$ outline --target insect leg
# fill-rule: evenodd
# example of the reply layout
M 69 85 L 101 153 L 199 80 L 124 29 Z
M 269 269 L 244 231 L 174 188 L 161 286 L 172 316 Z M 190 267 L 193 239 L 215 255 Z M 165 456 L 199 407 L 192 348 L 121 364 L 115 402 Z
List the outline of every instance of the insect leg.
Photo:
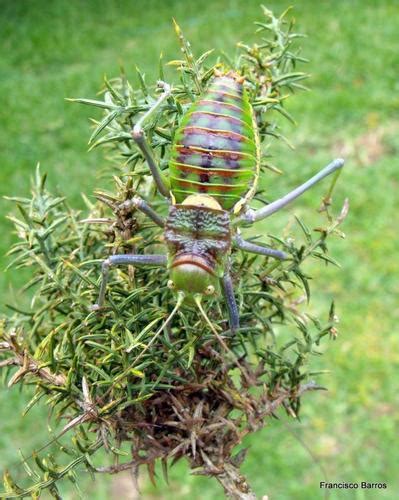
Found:
M 139 210 L 149 217 L 154 223 L 163 228 L 165 225 L 165 221 L 163 217 L 158 214 L 154 209 L 141 198 L 138 196 L 134 196 L 133 198 L 122 203 L 120 206 L 121 209 L 128 209 L 135 208 Z
M 169 183 L 160 169 L 155 160 L 151 147 L 146 139 L 142 125 L 146 119 L 154 113 L 158 108 L 171 94 L 171 86 L 164 82 L 159 82 L 159 84 L 163 89 L 163 93 L 153 105 L 138 121 L 135 125 L 132 132 L 133 139 L 141 151 L 149 166 L 152 175 L 160 193 L 168 199 L 170 196 L 170 190 L 168 185 Z
M 167 258 L 166 255 L 137 255 L 120 254 L 116 255 L 113 255 L 106 259 L 102 264 L 102 279 L 97 303 L 92 306 L 92 310 L 98 310 L 103 306 L 105 299 L 106 288 L 109 276 L 109 270 L 111 266 L 124 265 L 130 265 L 143 266 L 147 265 L 166 266 L 167 262 Z
M 240 249 L 248 252 L 272 257 L 283 260 L 288 258 L 288 254 L 284 252 L 252 243 L 245 240 L 238 234 L 234 237 L 233 241 L 236 247 Z
M 237 223 L 253 223 L 260 220 L 263 220 L 287 205 L 306 191 L 318 182 L 335 171 L 341 168 L 344 164 L 344 159 L 337 159 L 333 161 L 318 173 L 307 181 L 281 198 L 258 210 L 249 210 L 242 215 L 237 221 Z
M 230 329 L 233 334 L 238 330 L 240 326 L 239 321 L 239 312 L 236 301 L 234 293 L 234 289 L 230 273 L 228 269 L 226 269 L 224 275 L 221 280 L 221 283 L 224 297 L 227 305 L 229 317 L 229 321 Z

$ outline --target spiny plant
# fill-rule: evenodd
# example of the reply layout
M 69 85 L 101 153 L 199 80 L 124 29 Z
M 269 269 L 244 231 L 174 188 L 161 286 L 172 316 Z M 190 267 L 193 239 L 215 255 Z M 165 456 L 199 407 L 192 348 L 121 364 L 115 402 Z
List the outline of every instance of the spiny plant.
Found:
M 45 400 L 60 428 L 54 440 L 59 449 L 57 455 L 46 454 L 46 447 L 23 460 L 29 478 L 15 478 L 6 470 L 2 498 L 37 497 L 46 487 L 55 498 L 61 498 L 57 484 L 65 477 L 77 486 L 76 468 L 83 465 L 91 473 L 131 470 L 136 474 L 140 465 L 146 465 L 151 479 L 155 481 L 155 463 L 160 460 L 165 476 L 170 465 L 185 457 L 193 473 L 217 478 L 228 497 L 256 498 L 239 468 L 246 455 L 236 449 L 246 435 L 261 429 L 280 407 L 293 416 L 298 415 L 302 394 L 322 388 L 311 378 L 310 357 L 319 353 L 319 343 L 326 337 L 336 337 L 336 317 L 333 303 L 324 322 L 303 311 L 300 302 L 310 294 L 309 278 L 300 267 L 310 257 L 334 264 L 325 244 L 330 235 L 344 236 L 338 229 L 348 211 L 347 201 L 338 215 L 332 214 L 331 199 L 337 173 L 323 202 L 317 236 L 298 218 L 304 241 L 273 235 L 269 237 L 273 249 L 261 252 L 262 245 L 246 242 L 259 250 L 254 255 L 237 246 L 231 249 L 229 276 L 235 308 L 228 316 L 224 302 L 214 294 L 203 304 L 195 293 L 191 302 L 173 294 L 167 271 L 154 265 L 111 269 L 107 288 L 98 280 L 99 266 L 107 256 L 139 255 L 145 263 L 156 264 L 153 255 L 165 262 L 163 220 L 169 205 L 158 193 L 168 186 L 168 173 L 176 137 L 191 105 L 207 92 L 215 75 L 226 75 L 245 88 L 246 99 L 254 112 L 262 153 L 258 167 L 262 178 L 270 171 L 279 172 L 266 152 L 274 139 L 283 139 L 277 115 L 293 120 L 283 105 L 294 90 L 302 89 L 306 73 L 297 71 L 296 64 L 305 62 L 294 44 L 301 35 L 294 32 L 294 22 L 286 20 L 287 11 L 277 18 L 263 6 L 264 20 L 257 23 L 260 41 L 252 45 L 238 44 L 238 53 L 234 61 L 224 55 L 216 59 L 210 50 L 197 58 L 176 22 L 175 27 L 183 57 L 167 64 L 177 70 L 178 81 L 170 87 L 163 83 L 150 85 L 138 69 L 138 88 L 131 85 L 123 71 L 118 78 L 104 80 L 102 99 L 76 99 L 72 101 L 103 109 L 104 116 L 97 121 L 89 142 L 92 147 L 105 147 L 112 166 L 114 188 L 96 191 L 97 203 L 85 197 L 86 209 L 83 213 L 70 207 L 64 197 L 54 196 L 46 189 L 46 177 L 37 169 L 30 198 L 8 198 L 18 207 L 19 215 L 10 216 L 19 238 L 10 251 L 12 269 L 29 268 L 31 277 L 21 290 L 32 297 L 29 309 L 12 308 L 13 314 L 2 319 L 0 336 L 3 376 L 9 385 L 34 386 L 34 395 L 26 410 Z M 108 453 L 109 463 L 101 468 L 95 464 L 95 454 L 102 448 Z M 270 211 L 271 205 L 258 186 L 253 198 Z M 235 214 L 244 224 L 250 221 L 242 203 Z M 131 133 L 144 126 L 147 145 Z M 165 69 L 161 58 L 159 69 L 160 81 L 165 82 Z M 92 307 L 100 293 L 100 309 Z

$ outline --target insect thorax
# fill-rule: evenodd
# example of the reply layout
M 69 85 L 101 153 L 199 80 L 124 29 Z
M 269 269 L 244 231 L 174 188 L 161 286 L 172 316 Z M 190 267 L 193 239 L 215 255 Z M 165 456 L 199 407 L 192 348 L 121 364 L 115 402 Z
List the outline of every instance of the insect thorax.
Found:
M 231 247 L 230 216 L 228 212 L 218 207 L 218 202 L 207 196 L 190 196 L 181 204 L 172 205 L 166 222 L 165 239 L 168 249 L 170 277 L 175 287 L 189 293 L 206 293 L 206 289 L 210 287 L 217 288 L 219 280 L 223 274 L 226 259 L 230 253 Z
M 252 195 L 255 189 L 259 170 L 259 139 L 253 112 L 241 79 L 232 73 L 221 76 L 215 76 L 204 95 L 189 108 L 176 132 L 169 165 L 171 189 L 176 201 L 180 204 L 188 195 L 200 193 L 209 195 L 216 199 L 223 209 L 237 211 L 237 203 L 240 208 Z

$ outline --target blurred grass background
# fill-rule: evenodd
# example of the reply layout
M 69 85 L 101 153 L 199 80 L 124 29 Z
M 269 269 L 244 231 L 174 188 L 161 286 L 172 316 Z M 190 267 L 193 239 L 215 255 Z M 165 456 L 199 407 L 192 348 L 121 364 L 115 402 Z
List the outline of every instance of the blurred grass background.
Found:
M 398 199 L 399 99 L 398 4 L 393 0 L 326 1 L 296 0 L 294 13 L 299 28 L 310 37 L 302 41 L 304 55 L 312 60 L 305 69 L 311 73 L 311 92 L 295 96 L 288 107 L 298 121 L 297 128 L 285 123 L 284 133 L 296 147 L 294 152 L 279 144 L 274 144 L 275 163 L 286 172 L 282 177 L 272 175 L 265 181 L 270 199 L 280 196 L 326 164 L 333 157 L 344 156 L 348 162 L 338 185 L 334 201 L 337 211 L 345 197 L 349 197 L 352 209 L 343 227 L 348 239 L 330 241 L 331 254 L 341 263 L 342 270 L 309 262 L 305 269 L 315 278 L 309 311 L 326 317 L 332 296 L 336 299 L 340 334 L 337 341 L 329 343 L 324 356 L 313 360 L 313 367 L 332 370 L 320 379 L 330 392 L 309 395 L 304 399 L 300 423 L 283 417 L 243 443 L 250 448 L 244 470 L 258 495 L 268 494 L 271 499 L 323 499 L 318 483 L 326 478 L 331 481 L 388 482 L 386 491 L 334 491 L 329 498 L 397 498 L 399 453 L 395 440 L 398 434 L 399 337 L 398 332 Z M 149 82 L 156 78 L 159 53 L 162 49 L 165 60 L 175 58 L 179 51 L 171 25 L 171 16 L 177 19 L 198 55 L 213 46 L 233 54 L 235 41 L 252 39 L 253 21 L 261 18 L 258 0 L 218 0 L 199 2 L 194 0 L 78 1 L 10 0 L 1 2 L 0 115 L 0 195 L 27 195 L 30 178 L 38 161 L 49 175 L 50 185 L 60 190 L 76 207 L 81 205 L 80 192 L 90 194 L 97 185 L 96 176 L 106 162 L 99 150 L 87 154 L 90 109 L 67 103 L 63 97 L 94 97 L 101 84 L 102 75 L 116 76 L 121 62 L 134 82 L 136 64 L 146 73 Z M 24 418 L 20 417 L 28 395 L 0 388 L 0 470 L 11 464 L 11 472 L 18 471 L 18 447 L 27 454 L 46 441 L 46 411 L 36 408 Z M 144 484 L 144 498 L 223 498 L 218 485 L 210 480 L 188 476 L 183 462 L 172 469 L 169 487 L 161 477 L 157 489 Z M 256 230 L 278 234 L 297 214 L 312 228 L 321 220 L 316 210 L 329 183 L 315 188 L 291 207 Z M 129 498 L 129 478 L 99 478 L 94 484 L 83 476 L 83 498 Z M 0 240 L 1 269 L 6 265 L 5 253 L 12 241 L 11 227 L 4 217 L 9 207 L 1 199 Z M 6 302 L 20 300 L 14 291 L 21 279 L 16 273 L 1 274 L 2 311 Z M 292 3 L 285 1 L 267 1 L 267 6 L 279 14 Z M 64 499 L 77 496 L 65 485 Z

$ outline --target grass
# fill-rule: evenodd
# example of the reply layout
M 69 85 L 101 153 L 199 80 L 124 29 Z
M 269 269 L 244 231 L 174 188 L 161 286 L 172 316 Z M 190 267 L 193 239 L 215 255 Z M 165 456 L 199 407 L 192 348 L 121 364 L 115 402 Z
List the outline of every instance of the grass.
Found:
M 311 311 L 326 315 L 329 302 L 334 296 L 341 319 L 339 339 L 330 345 L 324 356 L 314 362 L 314 367 L 332 371 L 321 379 L 330 392 L 308 396 L 304 401 L 300 423 L 284 418 L 271 421 L 265 430 L 244 442 L 250 449 L 244 469 L 258 494 L 281 499 L 324 498 L 319 486 L 325 470 L 330 481 L 387 482 L 388 489 L 333 492 L 329 498 L 396 498 L 398 453 L 394 441 L 398 431 L 397 396 L 399 353 L 397 330 L 399 311 L 397 305 L 399 264 L 395 256 L 399 240 L 394 218 L 399 209 L 397 193 L 398 111 L 399 105 L 397 75 L 399 55 L 394 49 L 399 27 L 395 1 L 305 1 L 296 1 L 295 15 L 300 28 L 310 36 L 303 42 L 304 54 L 312 60 L 306 69 L 312 74 L 312 92 L 294 97 L 289 108 L 298 121 L 298 127 L 285 126 L 285 132 L 297 150 L 291 151 L 279 144 L 274 146 L 275 162 L 286 172 L 282 178 L 271 175 L 266 181 L 270 198 L 278 197 L 336 156 L 345 156 L 348 164 L 339 182 L 335 200 L 337 208 L 347 196 L 352 204 L 349 216 L 343 227 L 348 239 L 331 242 L 331 253 L 341 264 L 341 270 L 308 263 L 307 270 L 314 278 Z M 90 194 L 98 184 L 97 176 L 105 162 L 100 152 L 87 153 L 89 110 L 66 102 L 64 96 L 94 96 L 104 73 L 115 76 L 122 61 L 132 80 L 136 63 L 147 75 L 149 82 L 156 77 L 157 60 L 162 49 L 165 60 L 175 58 L 179 50 L 171 26 L 171 16 L 177 18 L 198 54 L 213 46 L 231 52 L 237 39 L 248 39 L 253 31 L 252 21 L 260 17 L 258 1 L 218 0 L 201 3 L 193 0 L 177 1 L 95 2 L 25 0 L 3 3 L 0 15 L 1 29 L 0 94 L 5 101 L 0 108 L 0 194 L 25 195 L 36 163 L 40 161 L 52 184 L 79 206 L 81 191 Z M 20 418 L 27 395 L 2 389 L 0 393 L 0 468 L 18 462 L 17 448 L 27 453 L 46 440 L 46 415 L 44 409 Z M 144 484 L 145 498 L 222 498 L 220 489 L 209 480 L 188 476 L 183 462 L 172 469 L 169 487 L 160 479 L 158 489 Z M 280 232 L 298 214 L 311 226 L 318 223 L 316 209 L 325 190 L 320 185 L 283 213 L 277 214 L 260 231 Z M 119 496 L 116 480 L 102 478 L 93 485 L 83 480 L 83 497 L 110 498 Z M 6 301 L 19 300 L 13 289 L 18 286 L 19 276 L 9 272 L 1 276 L 2 310 Z M 0 252 L 3 256 L 12 240 L 10 224 L 3 218 L 9 207 L 1 200 Z M 290 2 L 267 2 L 276 13 L 283 10 Z M 73 498 L 73 493 L 66 489 L 64 498 Z M 8 260 L 1 258 L 2 268 Z M 311 449 L 312 457 L 302 443 Z

